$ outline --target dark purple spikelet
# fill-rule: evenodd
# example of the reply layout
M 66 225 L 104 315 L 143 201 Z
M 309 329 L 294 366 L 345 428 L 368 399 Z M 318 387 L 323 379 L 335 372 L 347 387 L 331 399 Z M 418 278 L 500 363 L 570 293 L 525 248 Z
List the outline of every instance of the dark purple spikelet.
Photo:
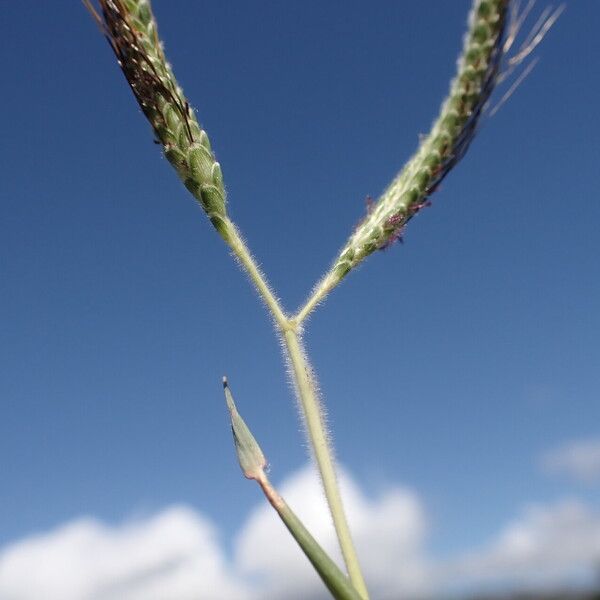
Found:
M 507 16 L 510 0 L 505 0 L 499 3 L 500 8 L 495 41 L 487 59 L 487 67 L 481 83 L 464 81 L 461 93 L 453 98 L 456 108 L 457 120 L 460 124 L 460 128 L 451 137 L 451 143 L 440 148 L 442 157 L 441 163 L 432 169 L 432 176 L 427 182 L 422 197 L 416 202 L 417 209 L 411 212 L 409 218 L 415 215 L 422 207 L 426 206 L 426 199 L 437 190 L 443 180 L 465 155 L 476 134 L 483 114 L 498 80 L 504 55 L 503 48 L 507 23 Z M 484 59 L 474 60 L 472 66 L 474 70 L 478 69 Z M 476 101 L 472 104 L 472 98 L 476 94 Z
M 195 142 L 190 123 L 191 111 L 188 103 L 177 86 L 166 62 L 151 13 L 145 10 L 142 3 L 134 4 L 134 9 L 129 8 L 122 0 L 99 0 L 101 16 L 93 7 L 89 1 L 85 0 L 86 4 L 106 38 L 116 57 L 119 65 L 140 107 L 159 137 L 162 144 L 168 143 L 161 134 L 168 125 L 165 114 L 165 105 L 173 106 L 178 113 L 190 143 Z

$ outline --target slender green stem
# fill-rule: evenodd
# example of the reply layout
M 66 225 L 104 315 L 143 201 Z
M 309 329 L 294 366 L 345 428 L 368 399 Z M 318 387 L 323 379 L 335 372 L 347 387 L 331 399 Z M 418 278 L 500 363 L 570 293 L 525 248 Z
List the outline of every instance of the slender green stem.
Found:
M 329 272 L 317 285 L 314 289 L 311 295 L 302 308 L 299 310 L 293 320 L 299 325 L 303 322 L 314 309 L 324 300 L 331 290 L 333 290 L 342 279 L 333 272 Z
M 368 594 L 346 517 L 337 480 L 332 453 L 326 431 L 312 372 L 304 353 L 297 333 L 294 328 L 285 328 L 284 333 L 284 339 L 294 376 L 309 436 L 336 532 L 351 582 L 364 600 L 368 600 Z
M 280 328 L 286 327 L 288 321 L 277 299 L 274 295 L 234 224 L 228 218 L 227 223 L 229 238 L 227 242 L 231 249 L 250 278 L 260 296 L 264 301 L 274 318 Z

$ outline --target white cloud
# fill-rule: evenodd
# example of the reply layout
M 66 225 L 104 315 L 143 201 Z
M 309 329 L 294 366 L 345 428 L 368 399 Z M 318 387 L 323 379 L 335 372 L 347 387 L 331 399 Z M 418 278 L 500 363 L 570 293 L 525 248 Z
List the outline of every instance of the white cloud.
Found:
M 214 524 L 193 509 L 175 505 L 154 516 L 110 527 L 92 519 L 78 519 L 49 532 L 12 543 L 0 551 L 0 596 L 1 600 L 238 600 L 318 600 L 328 598 L 315 574 L 267 504 L 261 502 L 250 514 L 235 539 L 233 558 L 227 559 Z M 600 514 L 573 499 L 552 505 L 529 507 L 480 550 L 435 563 L 427 558 L 423 548 L 427 526 L 423 506 L 413 492 L 395 486 L 373 497 L 366 496 L 346 472 L 340 478 L 355 540 L 373 597 L 381 599 L 500 584 L 522 585 L 557 584 L 590 574 L 600 559 Z M 326 514 L 318 480 L 312 469 L 305 468 L 291 475 L 278 488 L 324 547 L 338 557 L 332 526 Z
M 245 600 L 248 594 L 227 569 L 214 527 L 202 516 L 188 508 L 175 506 L 153 517 L 114 527 L 110 527 L 91 519 L 78 519 L 45 534 L 24 539 L 9 546 L 0 553 L 0 597 L 4 600 L 142 600 L 215 600 L 214 590 L 222 590 L 222 598 L 229 600 Z
M 594 512 L 577 500 L 565 500 L 550 506 L 533 505 L 524 510 L 520 517 L 507 525 L 491 543 L 479 551 L 465 555 L 442 569 L 444 579 L 474 585 L 505 583 L 514 588 L 557 586 L 592 578 L 600 560 L 600 512 Z
M 228 600 L 309 599 L 328 598 L 321 583 L 266 501 L 251 511 L 235 542 L 235 561 L 227 562 L 214 527 L 206 518 L 187 507 L 172 507 L 152 517 L 116 526 L 108 526 L 91 519 L 75 520 L 55 530 L 13 543 L 0 552 L 0 599 L 5 600 L 192 600 Z M 424 572 L 419 556 L 424 532 L 424 516 L 418 499 L 410 492 L 397 488 L 391 489 L 373 500 L 368 500 L 350 477 L 342 472 L 341 483 L 367 576 L 376 590 L 417 589 L 423 584 Z M 336 544 L 319 483 L 312 469 L 306 467 L 285 480 L 279 489 L 319 541 L 337 557 Z
M 572 442 L 565 445 L 545 454 L 542 458 L 542 465 L 547 471 L 555 473 L 565 474 L 586 483 L 600 482 L 600 439 L 591 439 Z

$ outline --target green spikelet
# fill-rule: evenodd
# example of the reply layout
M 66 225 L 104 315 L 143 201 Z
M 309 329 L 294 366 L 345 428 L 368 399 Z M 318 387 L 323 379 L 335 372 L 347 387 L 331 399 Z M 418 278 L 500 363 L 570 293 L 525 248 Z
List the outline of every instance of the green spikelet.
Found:
M 186 187 L 200 203 L 217 230 L 226 240 L 230 241 L 230 226 L 226 210 L 226 196 L 220 167 L 212 151 L 208 136 L 199 124 L 167 62 L 158 36 L 156 23 L 148 0 L 100 0 L 101 15 L 96 12 L 90 3 L 86 2 L 107 38 L 118 60 L 120 66 L 142 110 L 152 126 L 166 157 L 173 166 Z
M 502 53 L 503 33 L 507 18 L 508 0 L 477 0 L 469 17 L 469 29 L 465 37 L 463 51 L 458 63 L 458 71 L 450 87 L 450 91 L 430 132 L 422 141 L 417 152 L 388 187 L 363 221 L 357 228 L 341 251 L 332 268 L 331 274 L 338 281 L 367 256 L 378 249 L 384 248 L 400 236 L 405 225 L 425 204 L 426 199 L 434 190 L 443 178 L 462 157 L 474 135 L 479 116 L 495 85 Z

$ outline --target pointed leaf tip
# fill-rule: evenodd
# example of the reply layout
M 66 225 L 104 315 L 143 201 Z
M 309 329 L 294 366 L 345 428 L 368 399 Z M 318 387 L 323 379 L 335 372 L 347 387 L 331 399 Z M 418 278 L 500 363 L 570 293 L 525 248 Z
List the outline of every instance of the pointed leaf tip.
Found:
M 238 412 L 226 378 L 224 376 L 223 381 L 225 396 L 230 415 L 231 424 L 238 461 L 245 477 L 251 479 L 259 479 L 264 473 L 264 469 L 267 463 L 266 459 L 259 445 L 246 424 Z

